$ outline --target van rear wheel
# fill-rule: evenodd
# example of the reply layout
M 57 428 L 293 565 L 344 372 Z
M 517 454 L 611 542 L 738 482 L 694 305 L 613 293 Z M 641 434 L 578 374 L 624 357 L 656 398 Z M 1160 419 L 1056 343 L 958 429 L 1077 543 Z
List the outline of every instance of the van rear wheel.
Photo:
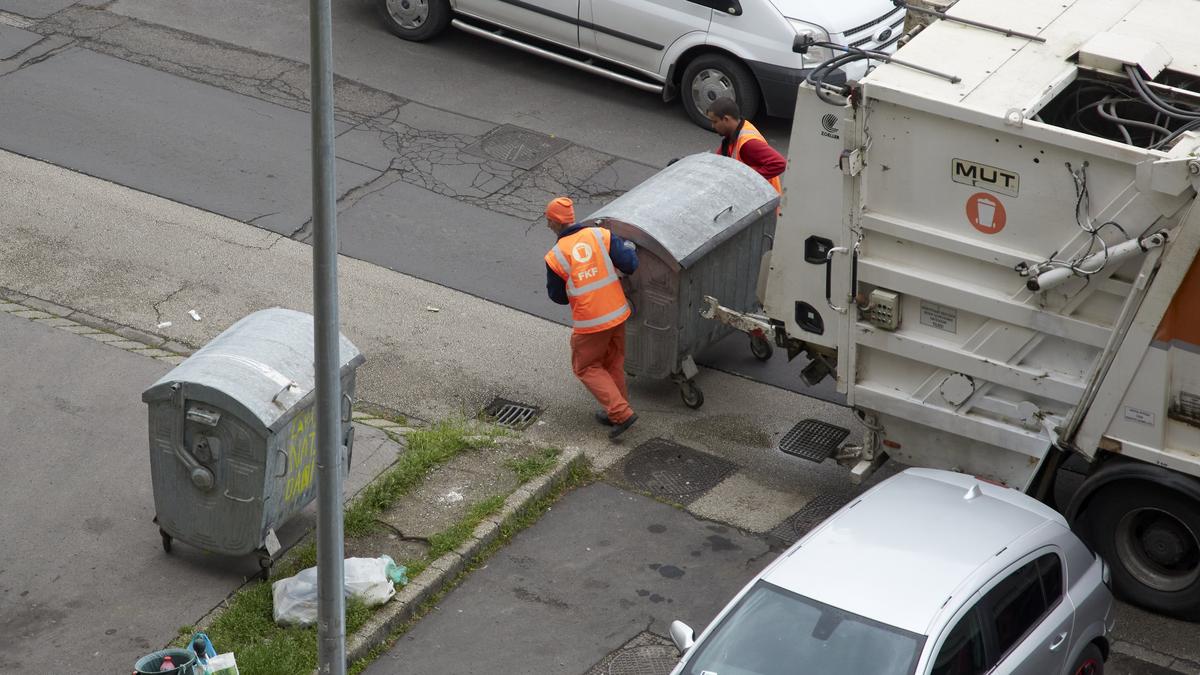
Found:
M 386 27 L 394 34 L 406 40 L 415 41 L 424 41 L 432 38 L 444 31 L 451 21 L 451 10 L 448 0 L 375 0 L 376 10 Z
M 737 104 L 744 119 L 751 119 L 758 113 L 760 101 L 760 91 L 756 80 L 747 67 L 739 61 L 722 54 L 705 54 L 694 59 L 684 71 L 680 85 L 680 100 L 689 117 L 699 126 L 711 129 L 711 124 L 706 115 L 709 105 L 720 97 L 732 98 Z
M 1087 508 L 1080 516 L 1080 534 L 1110 565 L 1116 594 L 1123 599 L 1156 612 L 1194 621 L 1200 619 L 1200 503 L 1168 488 L 1145 481 L 1118 481 L 1101 489 L 1089 499 Z

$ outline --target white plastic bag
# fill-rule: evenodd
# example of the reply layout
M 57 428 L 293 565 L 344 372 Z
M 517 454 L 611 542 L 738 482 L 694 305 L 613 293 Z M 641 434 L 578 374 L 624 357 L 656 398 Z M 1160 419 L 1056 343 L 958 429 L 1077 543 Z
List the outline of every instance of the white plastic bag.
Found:
M 317 567 L 310 567 L 291 577 L 274 582 L 272 586 L 274 618 L 275 622 L 282 625 L 310 626 L 317 622 Z M 388 575 L 389 566 L 395 567 L 394 561 L 387 555 L 376 559 L 364 558 L 349 558 L 344 561 L 345 594 L 347 598 L 355 597 L 372 607 L 384 604 L 395 595 L 395 587 Z

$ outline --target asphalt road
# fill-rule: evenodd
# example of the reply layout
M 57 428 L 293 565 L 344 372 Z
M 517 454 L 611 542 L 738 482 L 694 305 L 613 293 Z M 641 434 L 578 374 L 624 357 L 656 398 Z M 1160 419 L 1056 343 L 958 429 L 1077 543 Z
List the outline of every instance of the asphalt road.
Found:
M 431 44 L 408 44 L 386 33 L 361 2 L 336 3 L 337 73 L 375 89 L 341 81 L 338 92 L 339 244 L 343 253 L 561 323 L 568 319 L 566 311 L 546 300 L 541 257 L 553 240 L 541 224 L 541 207 L 554 195 L 571 194 L 582 216 L 645 179 L 671 158 L 712 148 L 716 138 L 644 94 L 453 31 Z M 104 12 L 73 6 L 25 29 L 8 26 L 0 36 L 0 51 L 14 54 L 0 69 L 0 93 L 7 123 L 0 127 L 0 147 L 305 240 L 308 234 L 309 158 L 305 18 L 289 3 L 238 2 L 213 3 L 117 3 Z M 836 402 L 832 380 L 809 389 L 798 376 L 805 360 L 790 363 L 780 354 L 764 365 L 750 356 L 746 336 L 737 333 L 697 355 L 699 363 Z M 533 130 L 571 141 L 528 171 L 496 159 L 481 139 Z M 766 125 L 782 150 L 779 132 L 786 120 Z M 0 9 L 24 10 L 22 2 L 0 0 Z

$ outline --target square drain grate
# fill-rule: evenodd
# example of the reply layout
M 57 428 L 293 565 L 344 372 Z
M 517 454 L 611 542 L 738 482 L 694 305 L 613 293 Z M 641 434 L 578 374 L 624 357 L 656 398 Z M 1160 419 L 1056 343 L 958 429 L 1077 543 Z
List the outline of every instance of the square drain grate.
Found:
M 529 170 L 566 148 L 569 144 L 567 140 L 549 136 L 511 125 L 503 125 L 489 132 L 474 144 L 464 148 L 464 152 L 477 156 L 496 160 L 522 169 Z
M 831 457 L 849 434 L 848 429 L 814 419 L 806 419 L 798 423 L 786 433 L 780 442 L 780 450 L 784 453 L 819 463 Z
M 620 648 L 612 652 L 585 673 L 585 675 L 668 675 L 678 662 L 681 655 L 670 640 L 648 632 L 642 632 Z
M 530 426 L 537 418 L 541 411 L 539 408 L 497 397 L 482 410 L 480 414 L 481 418 L 498 426 L 515 430 L 523 430 Z
M 682 505 L 687 505 L 696 500 L 735 471 L 737 467 L 734 463 L 657 437 L 636 447 L 622 469 L 624 480 L 634 488 Z
M 767 535 L 768 539 L 783 546 L 789 546 L 797 541 L 811 530 L 855 498 L 852 494 L 839 493 L 841 494 L 823 494 L 815 496 L 804 507 L 771 530 Z

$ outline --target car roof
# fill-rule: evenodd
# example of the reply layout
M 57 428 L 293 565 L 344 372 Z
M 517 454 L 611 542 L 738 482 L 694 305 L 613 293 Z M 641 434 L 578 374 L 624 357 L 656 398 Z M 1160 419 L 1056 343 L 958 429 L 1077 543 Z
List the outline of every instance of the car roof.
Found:
M 963 474 L 927 469 L 910 469 L 883 482 L 843 509 L 799 542 L 762 575 L 764 580 L 798 594 L 914 633 L 923 634 L 956 590 L 982 567 L 1005 552 L 1005 559 L 1018 557 L 1028 551 L 1005 551 L 1011 543 L 1052 521 L 1065 525 L 1064 518 L 1037 500 L 1009 488 L 988 484 Z

